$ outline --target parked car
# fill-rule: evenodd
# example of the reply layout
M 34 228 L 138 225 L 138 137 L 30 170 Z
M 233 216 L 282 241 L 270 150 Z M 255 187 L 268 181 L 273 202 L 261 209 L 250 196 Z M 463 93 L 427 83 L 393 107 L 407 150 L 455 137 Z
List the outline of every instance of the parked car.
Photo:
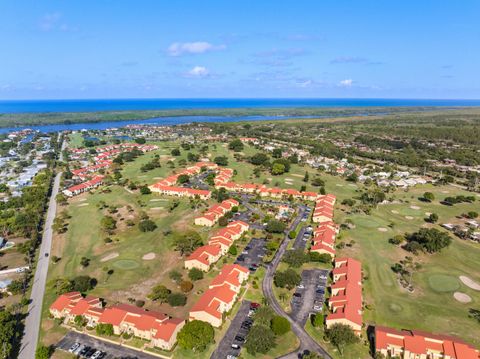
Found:
M 68 350 L 68 352 L 72 353 L 74 352 L 81 346 L 80 343 L 77 342 L 73 344 Z
M 253 302 L 251 303 L 250 304 L 250 308 L 253 309 L 257 309 L 261 306 L 259 305 L 261 304 Z
M 301 283 L 296 287 L 299 289 L 304 289 L 305 287 L 303 283 Z
M 73 354 L 77 355 L 82 351 L 83 351 L 84 348 L 86 348 L 86 345 L 82 345 L 80 346 L 75 350 L 74 350 Z
M 238 349 L 236 350 L 240 349 L 240 346 L 239 345 L 234 343 L 234 344 L 231 345 L 232 350 L 233 349 Z
M 93 359 L 99 359 L 101 357 L 102 353 L 102 352 L 98 350 L 94 352 L 90 358 Z
M 295 292 L 293 295 L 293 296 L 298 298 L 302 297 L 301 293 Z
M 236 337 L 235 335 L 235 340 L 239 342 L 243 342 L 242 343 L 246 340 L 242 337 L 237 335 Z

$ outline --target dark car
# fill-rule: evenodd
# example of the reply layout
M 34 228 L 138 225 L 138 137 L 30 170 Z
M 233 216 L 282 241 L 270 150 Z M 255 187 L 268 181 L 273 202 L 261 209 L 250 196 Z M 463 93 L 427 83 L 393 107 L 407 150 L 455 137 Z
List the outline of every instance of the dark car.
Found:
M 298 298 L 302 297 L 301 293 L 295 292 L 293 295 L 293 296 Z
M 79 353 L 80 356 L 84 357 L 86 354 L 91 348 L 92 347 L 87 346 L 83 348 Z
M 235 335 L 235 340 L 239 342 L 243 342 L 242 343 L 246 340 L 242 337 L 237 335 L 236 337 Z
M 260 307 L 260 304 L 258 303 L 252 302 L 254 303 L 250 303 L 250 308 L 252 309 L 256 309 Z
M 245 260 L 245 256 L 244 255 L 240 255 L 237 259 L 239 261 L 244 261 Z

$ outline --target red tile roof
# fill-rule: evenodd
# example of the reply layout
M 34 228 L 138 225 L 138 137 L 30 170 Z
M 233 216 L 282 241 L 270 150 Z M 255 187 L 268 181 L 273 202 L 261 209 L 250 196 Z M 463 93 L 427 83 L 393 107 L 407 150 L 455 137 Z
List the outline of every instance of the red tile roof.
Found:
M 387 350 L 392 346 L 408 351 L 416 355 L 427 355 L 430 351 L 439 352 L 443 355 L 447 355 L 453 359 L 479 359 L 480 357 L 478 350 L 467 344 L 460 339 L 452 336 L 440 335 L 414 330 L 398 330 L 380 326 L 375 327 L 375 345 L 376 351 Z

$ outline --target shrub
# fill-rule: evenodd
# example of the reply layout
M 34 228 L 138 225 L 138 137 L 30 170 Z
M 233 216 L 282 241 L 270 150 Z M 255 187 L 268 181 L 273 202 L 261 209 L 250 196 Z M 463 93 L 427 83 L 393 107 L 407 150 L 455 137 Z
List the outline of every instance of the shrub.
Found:
M 189 270 L 188 277 L 193 281 L 202 280 L 204 275 L 202 271 L 196 268 L 193 268 Z
M 140 188 L 140 192 L 142 195 L 146 195 L 151 194 L 151 190 L 147 187 L 149 186 L 143 186 L 141 187 Z
M 187 322 L 179 332 L 177 336 L 177 341 L 180 347 L 197 352 L 201 352 L 206 349 L 207 345 L 214 342 L 214 330 L 212 325 L 206 322 L 197 320 L 192 320 L 194 321 Z
M 183 306 L 186 304 L 187 299 L 185 295 L 181 293 L 170 293 L 167 298 L 167 301 L 172 307 Z
M 113 325 L 111 324 L 98 323 L 95 329 L 97 335 L 102 335 L 111 336 L 114 334 Z
M 150 232 L 154 231 L 157 227 L 157 225 L 152 220 L 146 219 L 148 220 L 144 220 L 139 223 L 139 228 L 141 232 Z
M 186 293 L 189 292 L 193 289 L 193 283 L 189 281 L 182 281 L 180 285 L 181 290 Z
M 271 328 L 275 335 L 281 335 L 285 334 L 291 330 L 291 326 L 289 321 L 285 318 L 277 315 L 272 319 L 271 324 Z
M 238 251 L 237 252 L 237 247 L 234 245 L 233 245 L 229 248 L 228 253 L 234 256 L 236 256 Z

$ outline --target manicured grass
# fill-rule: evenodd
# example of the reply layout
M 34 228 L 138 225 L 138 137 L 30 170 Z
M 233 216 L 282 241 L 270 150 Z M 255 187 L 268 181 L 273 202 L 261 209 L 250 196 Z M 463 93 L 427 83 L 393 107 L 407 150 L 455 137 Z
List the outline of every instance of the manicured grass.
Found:
M 335 359 L 362 359 L 371 358 L 371 355 L 369 353 L 369 348 L 364 337 L 360 338 L 359 342 L 346 346 L 343 350 L 343 356 L 338 349 L 330 343 L 324 340 L 324 327 L 314 327 L 308 319 L 304 329 L 309 333 L 312 338 L 326 348 L 329 354 Z
M 366 278 L 364 282 L 364 298 L 366 305 L 363 318 L 366 323 L 405 328 L 419 329 L 433 332 L 456 335 L 478 347 L 480 343 L 480 327 L 476 321 L 468 317 L 468 308 L 478 308 L 480 301 L 480 292 L 475 292 L 464 285 L 457 279 L 462 274 L 480 282 L 480 273 L 478 269 L 478 258 L 480 258 L 480 245 L 452 236 L 452 244 L 440 253 L 416 256 L 387 242 L 394 235 L 418 231 L 422 227 L 433 227 L 443 230 L 439 225 L 432 225 L 424 221 L 427 212 L 437 213 L 440 218 L 439 223 L 457 221 L 455 217 L 470 210 L 478 209 L 478 200 L 470 205 L 466 203 L 448 207 L 439 203 L 448 195 L 472 195 L 453 186 L 434 187 L 430 184 L 413 188 L 408 191 L 398 190 L 387 197 L 393 196 L 398 203 L 380 205 L 369 215 L 349 213 L 347 209 L 337 205 L 335 216 L 337 223 L 342 223 L 349 218 L 354 224 L 356 228 L 341 231 L 337 241 L 343 240 L 348 243 L 352 239 L 356 243 L 350 248 L 346 247 L 337 251 L 337 256 L 351 256 L 361 261 Z M 406 256 L 410 256 L 422 266 L 413 276 L 414 293 L 410 293 L 402 289 L 391 266 Z M 461 304 L 453 298 L 453 293 L 456 289 L 472 297 L 473 302 L 469 304 Z M 422 202 L 418 199 L 425 191 L 434 192 L 436 200 L 431 203 Z M 378 231 L 379 227 L 386 228 L 385 232 Z
M 280 357 L 293 351 L 299 347 L 299 341 L 295 334 L 291 331 L 283 335 L 276 338 L 276 345 L 270 351 L 265 354 L 257 353 L 253 355 L 247 352 L 246 348 L 242 348 L 241 353 L 241 357 L 245 359 L 258 359 L 256 358 L 265 359 L 271 359 Z

